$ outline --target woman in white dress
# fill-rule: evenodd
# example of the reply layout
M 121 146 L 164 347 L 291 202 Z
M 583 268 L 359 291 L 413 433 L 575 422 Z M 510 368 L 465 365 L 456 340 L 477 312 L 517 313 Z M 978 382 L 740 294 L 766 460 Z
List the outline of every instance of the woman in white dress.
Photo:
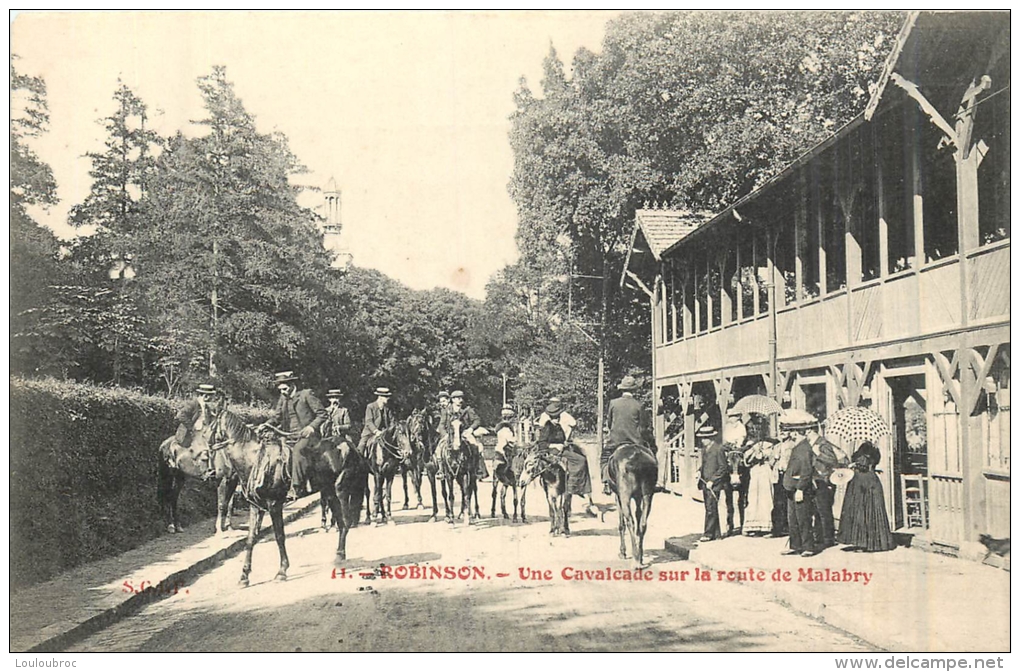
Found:
M 743 458 L 744 464 L 750 468 L 750 480 L 748 492 L 748 500 L 743 527 L 743 534 L 750 536 L 766 535 L 772 531 L 773 490 L 773 469 L 780 457 L 775 440 L 768 437 L 768 417 L 756 414 L 747 423 L 747 442 Z

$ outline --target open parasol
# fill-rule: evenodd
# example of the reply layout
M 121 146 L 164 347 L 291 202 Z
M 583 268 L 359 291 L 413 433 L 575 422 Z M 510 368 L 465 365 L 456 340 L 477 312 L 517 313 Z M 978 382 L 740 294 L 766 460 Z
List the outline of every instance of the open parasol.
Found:
M 891 431 L 885 420 L 875 412 L 870 409 L 862 407 L 846 407 L 836 412 L 824 421 L 826 432 L 842 439 L 848 446 L 856 446 L 865 441 L 874 442 L 884 436 L 890 435 Z
M 775 415 L 781 413 L 783 409 L 777 401 L 766 396 L 754 394 L 745 396 L 738 400 L 731 410 L 740 413 L 755 413 L 765 415 Z

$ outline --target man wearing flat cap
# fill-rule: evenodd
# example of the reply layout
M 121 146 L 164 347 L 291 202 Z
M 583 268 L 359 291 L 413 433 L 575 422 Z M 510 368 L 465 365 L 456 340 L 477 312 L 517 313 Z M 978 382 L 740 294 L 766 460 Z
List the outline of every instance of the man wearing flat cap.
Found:
M 700 540 L 704 542 L 720 539 L 721 533 L 719 515 L 719 498 L 729 477 L 729 469 L 722 446 L 717 439 L 717 431 L 712 425 L 705 423 L 696 430 L 696 439 L 701 447 L 702 459 L 699 483 L 703 492 L 705 511 L 704 533 Z
M 781 430 L 789 433 L 790 439 L 794 444 L 783 478 L 783 486 L 787 494 L 787 503 L 790 549 L 783 554 L 790 555 L 798 554 L 804 557 L 810 557 L 819 553 L 824 542 L 820 529 L 815 522 L 817 511 L 815 503 L 815 472 L 813 451 L 810 443 L 806 438 L 806 432 L 817 425 L 817 420 L 807 412 L 799 409 L 791 409 L 780 417 Z
M 609 432 L 608 436 L 600 456 L 600 468 L 604 494 L 612 495 L 611 479 L 608 473 L 609 460 L 617 448 L 625 444 L 634 444 L 648 448 L 655 454 L 655 443 L 652 434 L 650 415 L 646 412 L 642 405 L 633 395 L 638 386 L 634 377 L 629 375 L 624 377 L 618 387 L 623 394 L 610 402 L 606 422 Z
M 392 413 L 388 407 L 388 400 L 392 394 L 388 387 L 377 387 L 374 393 L 377 399 L 366 406 L 364 423 L 361 437 L 357 449 L 363 457 L 369 458 L 369 444 L 372 443 L 377 450 L 381 450 L 382 446 L 377 440 L 393 423 Z M 381 462 L 381 454 L 375 457 Z
M 291 487 L 287 497 L 289 501 L 306 496 L 310 494 L 307 488 L 308 472 L 311 466 L 307 454 L 309 447 L 317 444 L 321 438 L 320 429 L 327 419 L 326 410 L 310 389 L 299 390 L 299 379 L 292 370 L 276 373 L 274 382 L 280 394 L 272 416 L 271 421 L 284 432 L 298 433 L 298 439 L 292 448 Z
M 209 403 L 221 397 L 218 391 L 213 384 L 200 384 L 195 391 L 195 396 L 184 405 L 177 414 L 175 419 L 178 424 L 175 440 L 180 446 L 186 448 L 190 446 L 196 431 L 202 428 L 199 426 L 204 410 Z

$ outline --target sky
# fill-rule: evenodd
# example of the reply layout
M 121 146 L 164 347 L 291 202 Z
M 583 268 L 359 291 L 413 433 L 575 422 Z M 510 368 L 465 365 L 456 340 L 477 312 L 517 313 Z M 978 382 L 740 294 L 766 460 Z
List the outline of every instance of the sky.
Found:
M 324 187 L 332 175 L 342 191 L 344 236 L 357 266 L 375 268 L 414 288 L 448 287 L 482 299 L 489 276 L 515 259 L 516 210 L 506 190 L 514 162 L 508 139 L 514 92 L 522 75 L 538 91 L 543 59 L 552 43 L 566 65 L 580 46 L 599 52 L 607 23 L 617 13 L 524 11 L 520 12 L 37 12 L 18 13 L 11 26 L 11 42 L 20 72 L 45 78 L 51 118 L 49 132 L 30 143 L 54 171 L 60 204 L 32 214 L 64 239 L 78 234 L 65 224 L 70 208 L 84 199 L 90 188 L 88 151 L 101 151 L 105 134 L 98 120 L 114 111 L 113 93 L 119 76 L 149 107 L 152 124 L 162 134 L 199 132 L 189 121 L 203 117 L 196 79 L 220 64 L 261 131 L 281 131 L 288 137 L 292 150 L 311 171 L 300 182 Z M 308 193 L 302 204 L 316 207 L 322 196 Z

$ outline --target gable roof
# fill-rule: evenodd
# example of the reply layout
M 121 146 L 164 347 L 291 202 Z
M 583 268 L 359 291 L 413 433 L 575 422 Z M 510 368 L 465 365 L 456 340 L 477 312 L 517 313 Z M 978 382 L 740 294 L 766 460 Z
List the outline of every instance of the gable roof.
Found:
M 686 236 L 703 223 L 711 219 L 711 215 L 707 213 L 696 213 L 686 210 L 660 209 L 652 209 L 646 208 L 637 210 L 635 216 L 636 230 L 640 229 L 656 261 L 661 261 L 662 255 L 666 250 Z

